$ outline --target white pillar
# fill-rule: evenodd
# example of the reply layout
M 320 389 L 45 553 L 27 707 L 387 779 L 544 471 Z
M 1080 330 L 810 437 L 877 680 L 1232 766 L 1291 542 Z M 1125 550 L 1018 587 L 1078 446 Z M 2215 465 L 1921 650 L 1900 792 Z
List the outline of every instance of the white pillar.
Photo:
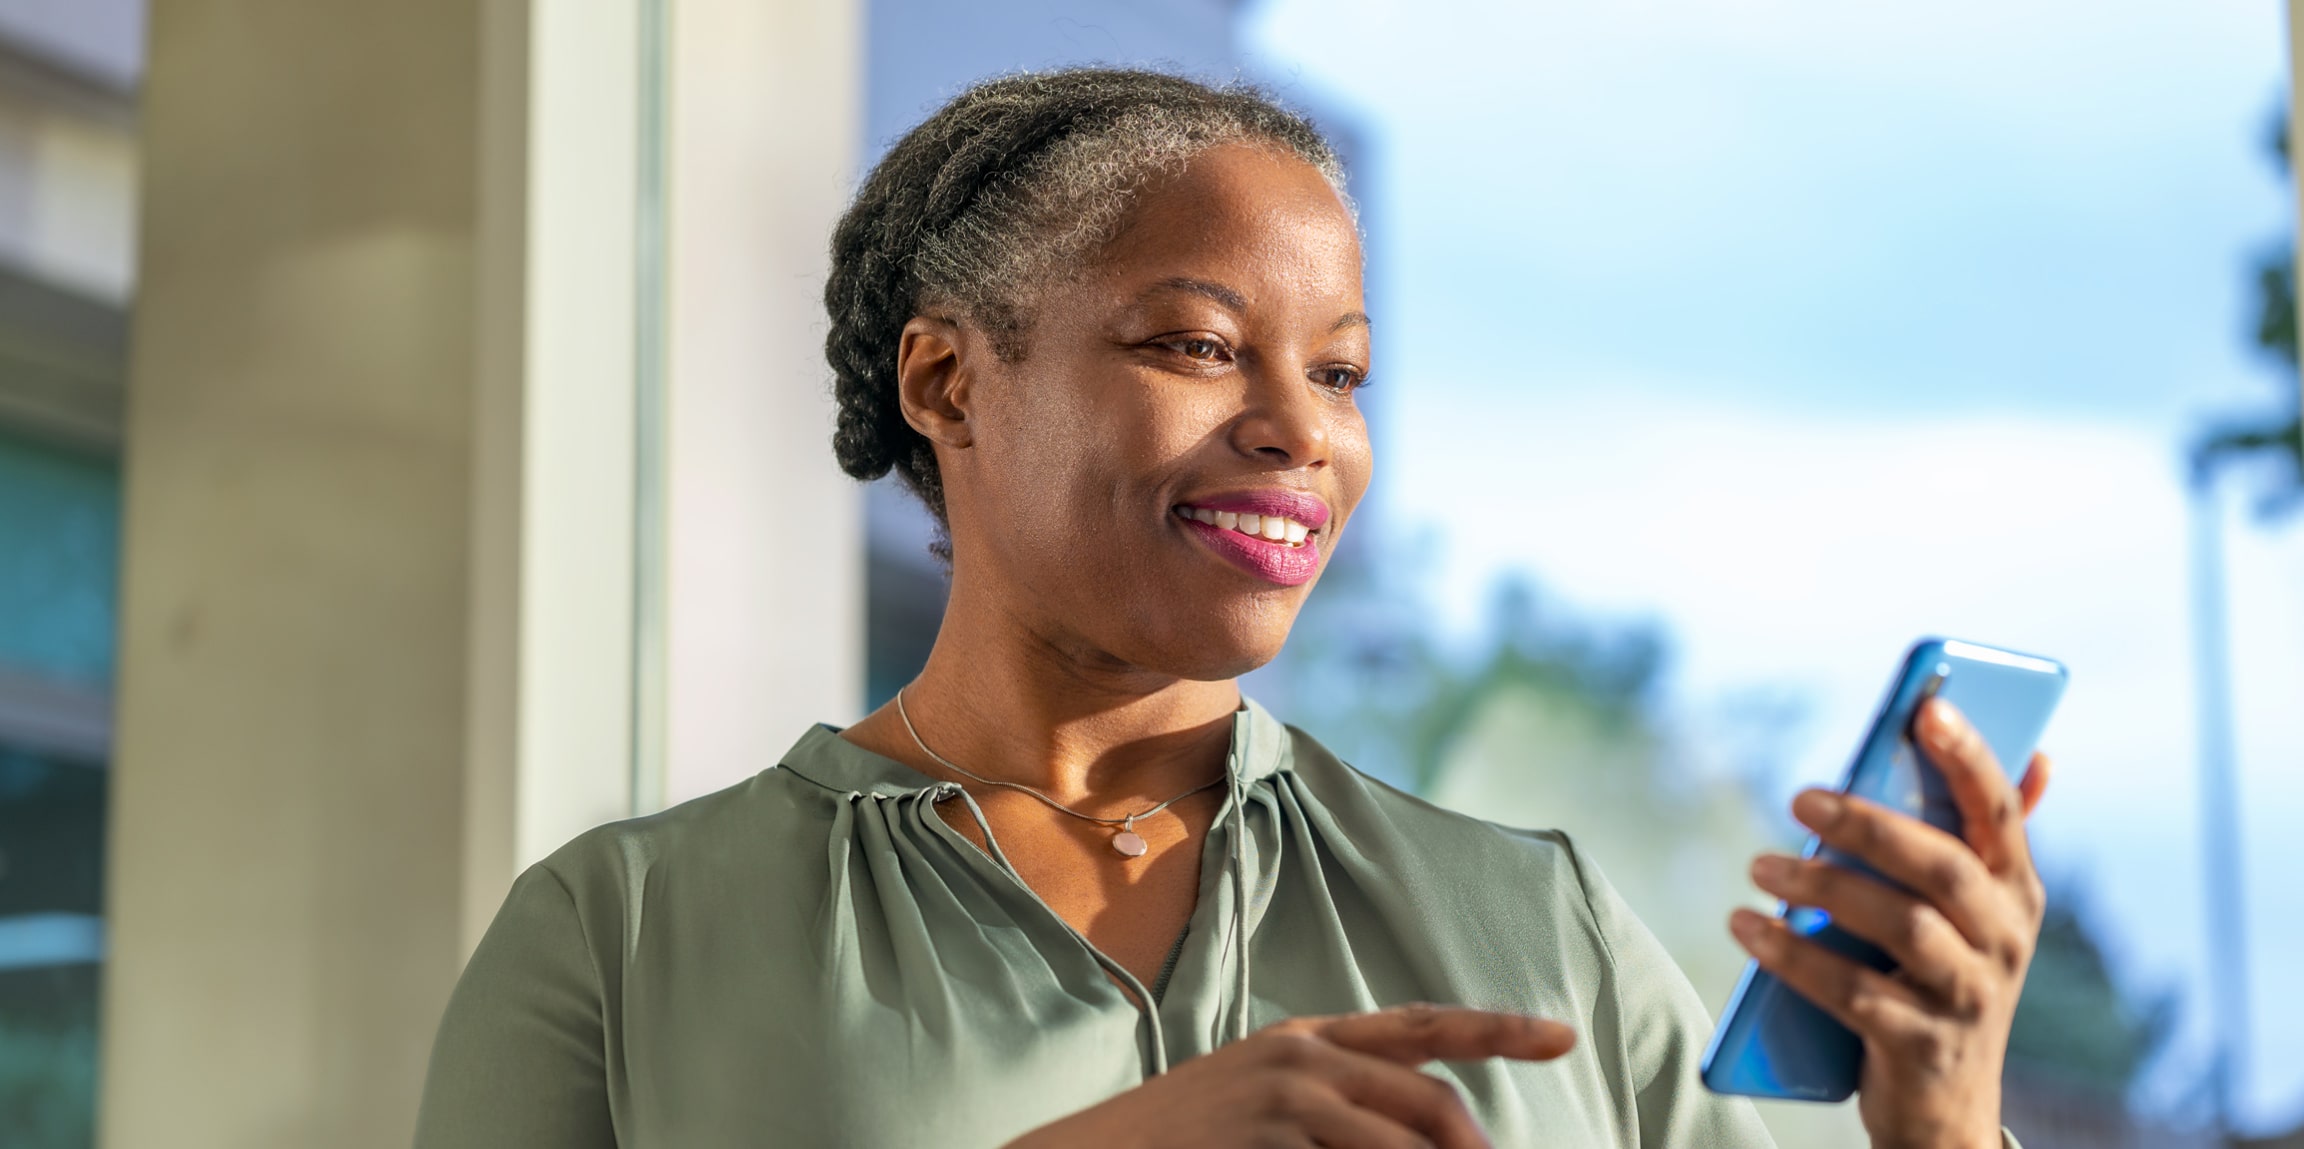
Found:
M 439 1009 L 465 955 L 517 870 L 586 826 L 765 767 L 808 719 L 847 719 L 862 675 L 856 495 L 830 468 L 817 303 L 826 228 L 846 191 L 857 101 L 856 0 L 500 0 L 316 6 L 300 0 L 177 0 L 153 7 L 144 114 L 141 268 L 130 377 L 119 713 L 110 838 L 101 1139 L 115 1149 L 405 1146 Z M 642 292 L 652 14 L 669 6 L 673 34 L 670 150 L 672 288 L 661 331 Z M 639 478 L 646 349 L 663 347 L 670 473 Z M 652 656 L 666 668 L 667 772 L 636 785 L 634 761 L 650 759 L 644 674 Z M 635 491 L 666 490 L 667 555 L 650 554 Z M 652 584 L 670 626 L 646 627 Z
M 458 954 L 472 483 L 478 25 L 465 4 L 442 0 L 359 7 L 187 0 L 154 6 L 143 108 L 140 285 L 132 317 L 117 728 L 108 849 L 108 951 L 102 1000 L 100 1136 L 113 1149 L 405 1144 L 433 1013 L 455 974 Z
M 835 466 L 821 294 L 830 229 L 851 190 L 861 121 L 862 0 L 681 0 L 672 7 L 668 143 L 669 231 L 666 668 L 669 688 L 663 798 L 673 802 L 728 785 L 770 766 L 811 722 L 852 722 L 864 693 L 862 494 Z
M 641 14 L 638 0 L 588 0 L 584 3 L 494 3 L 481 6 L 478 170 L 476 356 L 469 710 L 461 938 L 466 950 L 476 943 L 516 874 L 585 828 L 632 813 L 635 668 L 635 499 L 638 183 L 641 137 Z

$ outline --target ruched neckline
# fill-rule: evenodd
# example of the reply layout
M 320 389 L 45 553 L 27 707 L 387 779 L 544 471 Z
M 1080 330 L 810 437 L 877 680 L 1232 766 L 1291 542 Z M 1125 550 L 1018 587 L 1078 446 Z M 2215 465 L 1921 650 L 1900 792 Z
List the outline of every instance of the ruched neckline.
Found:
M 951 784 L 927 776 L 897 760 L 863 747 L 841 736 L 844 728 L 818 723 L 807 730 L 781 760 L 780 767 L 829 790 L 885 797 L 913 795 L 940 790 Z M 1234 713 L 1229 760 L 1236 765 L 1240 783 L 1253 784 L 1291 766 L 1289 730 L 1255 700 L 1243 698 L 1241 707 Z

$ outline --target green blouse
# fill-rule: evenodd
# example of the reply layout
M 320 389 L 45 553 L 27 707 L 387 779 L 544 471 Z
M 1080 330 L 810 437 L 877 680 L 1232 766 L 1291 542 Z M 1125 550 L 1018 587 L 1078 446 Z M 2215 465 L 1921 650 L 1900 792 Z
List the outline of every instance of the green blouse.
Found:
M 1434 807 L 1364 776 L 1250 702 L 1236 718 L 1230 761 L 1232 790 L 1204 845 L 1199 903 L 1151 1009 L 1141 1010 L 1112 978 L 1135 984 L 1019 882 L 996 848 L 981 851 L 930 808 L 965 793 L 813 727 L 775 767 L 718 794 L 584 834 L 520 877 L 452 995 L 433 1055 L 415 1144 L 421 1149 L 776 1146 L 990 1146 L 1130 1088 L 1151 1075 L 1278 1019 L 1427 1001 L 1529 1012 L 1573 1023 L 1581 1041 L 1553 1063 L 1447 1062 L 1430 1071 L 1455 1082 L 1498 1146 L 1758 1148 L 1772 1143 L 1751 1106 L 1704 1091 L 1695 1070 L 1711 1021 L 1673 961 L 1563 833 L 1504 828 Z

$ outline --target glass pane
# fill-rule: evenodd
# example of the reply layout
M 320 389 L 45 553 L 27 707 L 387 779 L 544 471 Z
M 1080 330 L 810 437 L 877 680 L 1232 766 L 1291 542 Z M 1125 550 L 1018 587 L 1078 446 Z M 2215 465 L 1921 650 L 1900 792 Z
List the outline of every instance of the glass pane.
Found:
M 0 1144 L 15 1149 L 89 1149 L 95 1140 L 99 987 L 104 940 L 102 904 L 121 521 L 120 443 L 129 301 L 133 292 L 137 174 L 136 96 L 144 41 L 142 0 L 87 0 L 73 4 L 0 7 L 0 53 L 12 62 L 0 93 L 0 312 Z
M 92 1145 L 97 1063 L 97 1005 L 101 950 L 100 923 L 107 773 L 95 764 L 0 744 L 0 1126 L 8 1145 L 42 1149 Z
M 112 677 L 120 495 L 117 467 L 108 460 L 42 445 L 0 427 L 0 666 L 75 685 L 107 687 Z

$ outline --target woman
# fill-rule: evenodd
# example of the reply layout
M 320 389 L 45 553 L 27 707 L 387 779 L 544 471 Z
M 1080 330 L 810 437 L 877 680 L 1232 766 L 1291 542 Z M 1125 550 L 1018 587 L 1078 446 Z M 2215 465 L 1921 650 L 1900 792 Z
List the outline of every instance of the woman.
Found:
M 828 292 L 841 464 L 865 480 L 895 470 L 940 521 L 951 601 L 927 668 L 888 705 L 847 730 L 811 729 L 775 768 L 722 793 L 584 835 L 521 877 L 458 986 L 436 1045 L 419 1146 L 951 1145 L 1762 1146 L 1769 1140 L 1748 1105 L 1704 1092 L 1694 1070 L 1710 1021 L 1671 961 L 1564 834 L 1504 829 L 1431 807 L 1364 777 L 1239 695 L 1235 677 L 1273 658 L 1369 483 L 1373 458 L 1354 394 L 1369 372 L 1359 239 L 1334 152 L 1307 123 L 1256 96 L 1146 72 L 1079 71 L 996 80 L 964 93 L 894 146 L 836 230 Z M 1968 844 L 1871 807 L 1811 792 L 1794 806 L 1804 823 L 1922 893 L 1917 897 L 1794 858 L 1762 858 L 1753 873 L 1772 894 L 1823 907 L 1897 953 L 1907 972 L 1892 980 L 1855 968 L 1747 912 L 1732 923 L 1747 949 L 1866 1037 L 1863 1114 L 1876 1146 L 1998 1146 L 1998 1068 L 2041 906 L 2020 823 L 2045 775 L 2012 789 L 1952 712 L 1936 709 L 1923 725 L 1978 830 Z

